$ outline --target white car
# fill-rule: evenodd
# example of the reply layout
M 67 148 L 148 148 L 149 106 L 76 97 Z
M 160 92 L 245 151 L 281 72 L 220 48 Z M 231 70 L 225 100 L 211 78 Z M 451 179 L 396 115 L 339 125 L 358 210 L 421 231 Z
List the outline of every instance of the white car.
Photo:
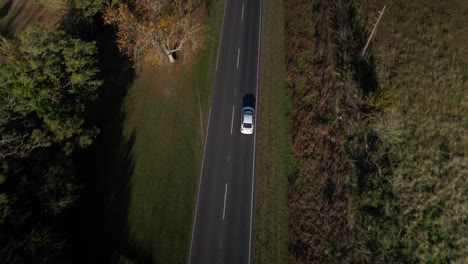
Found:
M 254 108 L 252 107 L 246 106 L 242 108 L 241 123 L 241 133 L 244 134 L 253 134 L 254 128 Z

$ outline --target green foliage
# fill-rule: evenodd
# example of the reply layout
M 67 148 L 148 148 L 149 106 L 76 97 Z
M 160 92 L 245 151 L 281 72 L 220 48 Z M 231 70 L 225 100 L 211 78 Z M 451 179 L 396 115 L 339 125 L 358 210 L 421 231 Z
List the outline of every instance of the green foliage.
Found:
M 74 175 L 70 173 L 69 167 L 64 164 L 58 164 L 47 168 L 43 176 L 43 184 L 38 193 L 43 210 L 48 214 L 58 215 L 65 209 L 71 206 L 77 197 L 75 194 L 79 188 L 71 182 L 73 182 Z
M 0 66 L 2 70 L 0 74 L 0 91 L 3 108 L 0 114 L 5 125 L 0 128 L 2 132 L 2 139 L 9 135 L 17 140 L 11 140 L 9 145 L 1 152 L 2 156 L 23 156 L 38 147 L 45 147 L 58 143 L 69 154 L 77 147 L 86 147 L 97 131 L 93 129 L 83 129 L 86 105 L 96 97 L 96 90 L 102 81 L 96 79 L 97 70 L 94 56 L 96 52 L 95 43 L 89 43 L 67 36 L 64 32 L 42 26 L 33 26 L 19 33 L 17 39 L 11 40 L 2 39 L 0 47 Z M 17 124 L 19 118 L 20 126 L 12 124 Z
M 85 127 L 85 120 L 89 103 L 96 98 L 97 90 L 101 82 L 96 79 L 97 70 L 95 56 L 96 48 L 94 43 L 89 43 L 73 38 L 56 28 L 37 25 L 18 32 L 17 38 L 10 40 L 0 39 L 0 128 L 0 226 L 0 263 L 14 263 L 26 261 L 32 263 L 49 263 L 61 257 L 65 244 L 63 221 L 66 213 L 77 198 L 80 187 L 75 182 L 75 169 L 69 156 L 75 149 L 89 146 L 98 129 Z
M 78 10 L 82 12 L 85 18 L 89 18 L 102 11 L 104 6 L 103 0 L 66 0 L 68 5 L 73 9 Z
M 75 8 L 83 10 L 84 13 L 86 17 L 91 16 L 103 10 L 103 0 L 68 0 Z
M 6 182 L 1 185 L 2 189 L 0 193 L 0 223 L 3 227 L 0 231 L 0 235 L 5 238 L 0 243 L 0 263 L 14 263 L 21 259 L 29 259 L 35 263 L 48 263 L 62 253 L 65 242 L 63 223 L 65 214 L 77 198 L 79 188 L 74 182 L 73 163 L 62 153 L 54 153 L 53 149 L 41 149 L 24 158 L 8 160 L 9 168 L 2 172 L 9 176 Z

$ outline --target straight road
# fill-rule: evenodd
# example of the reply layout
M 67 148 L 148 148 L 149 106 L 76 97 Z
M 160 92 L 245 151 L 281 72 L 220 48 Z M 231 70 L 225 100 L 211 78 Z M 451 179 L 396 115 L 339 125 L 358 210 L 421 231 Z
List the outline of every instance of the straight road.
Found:
M 246 104 L 256 106 L 255 102 L 247 98 L 257 98 L 261 10 L 261 0 L 225 0 L 223 23 L 216 67 L 216 72 L 210 100 L 211 104 L 208 120 L 208 124 L 198 188 L 196 205 L 188 264 L 233 263 L 237 264 L 251 263 L 254 179 L 255 155 L 255 131 L 253 135 L 244 135 L 240 133 L 240 122 L 241 108 Z

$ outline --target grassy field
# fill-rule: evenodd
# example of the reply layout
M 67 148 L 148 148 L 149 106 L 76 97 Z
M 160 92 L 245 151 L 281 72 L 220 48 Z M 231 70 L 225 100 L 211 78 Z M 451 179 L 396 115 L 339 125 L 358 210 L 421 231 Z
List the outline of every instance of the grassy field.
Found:
M 287 201 L 288 177 L 291 167 L 290 147 L 291 141 L 291 122 L 289 113 L 291 109 L 291 98 L 286 86 L 285 75 L 283 0 L 274 0 L 272 1 L 263 1 L 262 28 L 262 37 L 259 99 L 257 139 L 256 178 L 256 193 L 254 256 L 254 263 L 286 263 L 288 256 L 288 224 Z
M 169 69 L 154 70 L 145 68 L 135 81 L 125 102 L 127 115 L 124 135 L 128 138 L 134 136 L 133 154 L 134 164 L 134 170 L 129 183 L 130 187 L 128 210 L 128 234 L 131 244 L 151 254 L 154 263 L 180 263 L 184 261 L 191 229 L 193 199 L 195 192 L 200 160 L 201 146 L 200 137 L 199 112 L 197 87 L 202 98 L 208 98 L 210 83 L 205 72 L 188 73 L 185 69 L 179 69 L 178 73 L 176 67 Z M 212 54 L 207 54 L 206 60 L 210 60 Z
M 358 21 L 369 33 L 374 18 L 383 5 L 387 6 L 369 54 L 373 56 L 377 79 L 379 83 L 378 89 L 367 98 L 367 103 L 375 112 L 370 116 L 374 132 L 379 138 L 379 148 L 373 150 L 372 156 L 382 175 L 373 177 L 376 191 L 387 184 L 387 190 L 370 192 L 368 197 L 375 197 L 374 201 L 364 198 L 356 199 L 356 203 L 379 205 L 382 215 L 362 217 L 363 221 L 374 223 L 363 235 L 376 246 L 371 252 L 374 257 L 396 262 L 402 260 L 427 263 L 466 263 L 468 256 L 467 243 L 468 231 L 466 219 L 468 204 L 466 189 L 468 168 L 468 133 L 467 126 L 468 106 L 468 61 L 466 45 L 468 41 L 468 3 L 462 0 L 446 1 L 409 1 L 388 0 L 379 2 L 365 1 L 355 1 L 359 17 Z M 383 199 L 383 193 L 391 193 L 390 199 Z

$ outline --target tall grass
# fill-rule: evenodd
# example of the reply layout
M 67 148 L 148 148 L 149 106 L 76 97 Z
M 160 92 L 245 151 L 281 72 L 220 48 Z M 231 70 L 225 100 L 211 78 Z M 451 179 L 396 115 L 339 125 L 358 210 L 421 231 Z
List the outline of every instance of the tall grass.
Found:
M 389 185 L 393 198 L 391 203 L 375 196 L 374 201 L 380 201 L 385 204 L 385 215 L 394 220 L 384 226 L 378 218 L 374 218 L 373 227 L 375 245 L 379 255 L 389 262 L 399 253 L 416 262 L 430 262 L 435 263 L 453 261 L 466 262 L 468 255 L 468 229 L 466 219 L 468 208 L 466 188 L 468 181 L 468 136 L 467 132 L 468 100 L 468 59 L 466 55 L 468 39 L 467 19 L 468 5 L 466 1 L 393 1 L 376 2 L 369 1 L 355 1 L 359 16 L 359 23 L 370 31 L 371 24 L 377 10 L 388 5 L 372 45 L 371 53 L 375 59 L 376 74 L 379 84 L 378 90 L 367 97 L 367 105 L 377 111 L 368 117 L 372 120 L 372 128 L 379 139 L 379 149 L 372 154 L 383 172 L 378 186 Z M 385 228 L 391 228 L 393 241 L 381 234 Z M 387 166 L 382 164 L 382 159 L 386 159 Z

